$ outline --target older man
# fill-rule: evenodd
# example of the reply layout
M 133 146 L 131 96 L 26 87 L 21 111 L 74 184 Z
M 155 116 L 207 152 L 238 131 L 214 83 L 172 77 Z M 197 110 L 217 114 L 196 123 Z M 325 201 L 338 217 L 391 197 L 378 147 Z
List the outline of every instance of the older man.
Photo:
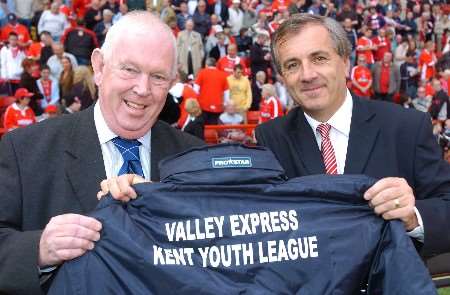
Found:
M 96 195 L 100 180 L 120 174 L 134 172 L 154 181 L 159 181 L 158 160 L 203 142 L 180 132 L 157 120 L 158 115 L 163 107 L 167 93 L 176 78 L 176 57 L 175 40 L 169 28 L 149 12 L 133 12 L 125 16 L 109 30 L 102 48 L 94 51 L 92 57 L 95 81 L 99 88 L 98 102 L 92 107 L 84 111 L 46 121 L 41 124 L 9 133 L 3 137 L 0 146 L 0 266 L 0 293 L 15 294 L 38 294 L 49 285 L 39 285 L 41 281 L 65 261 L 79 256 L 91 249 L 100 237 L 101 224 L 96 220 L 82 215 L 94 209 L 97 203 Z

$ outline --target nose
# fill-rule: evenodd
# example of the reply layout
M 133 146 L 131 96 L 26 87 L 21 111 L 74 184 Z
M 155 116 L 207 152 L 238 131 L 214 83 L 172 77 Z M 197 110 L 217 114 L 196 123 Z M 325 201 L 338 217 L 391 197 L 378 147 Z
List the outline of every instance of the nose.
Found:
M 136 80 L 133 90 L 137 95 L 142 96 L 148 96 L 151 92 L 151 84 L 149 76 L 144 74 L 141 74 Z
M 304 61 L 306 62 L 302 62 L 302 65 L 300 70 L 301 72 L 300 73 L 301 81 L 307 83 L 314 81 L 318 76 L 317 72 L 314 65 L 310 62 L 308 61 Z

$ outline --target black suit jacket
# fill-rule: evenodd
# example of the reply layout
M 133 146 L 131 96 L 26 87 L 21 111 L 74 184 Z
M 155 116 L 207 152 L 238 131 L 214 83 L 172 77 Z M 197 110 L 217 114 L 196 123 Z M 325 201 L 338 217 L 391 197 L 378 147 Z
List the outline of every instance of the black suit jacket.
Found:
M 194 121 L 190 121 L 185 127 L 183 131 L 199 138 L 203 140 L 204 138 L 204 125 L 205 125 L 203 116 L 199 116 L 195 118 Z
M 354 98 L 352 117 L 344 174 L 363 174 L 377 178 L 390 177 L 401 177 L 406 179 L 409 185 L 413 188 L 416 199 L 416 205 L 423 219 L 425 232 L 425 241 L 419 252 L 424 256 L 430 256 L 445 252 L 450 252 L 450 165 L 441 158 L 441 153 L 436 140 L 432 133 L 431 121 L 428 114 L 409 109 L 404 109 L 391 103 L 371 101 Z M 256 137 L 258 144 L 271 148 L 289 177 L 293 177 L 325 173 L 325 169 L 314 134 L 301 109 L 297 107 L 284 117 L 277 118 L 257 127 L 256 132 Z
M 0 293 L 15 294 L 40 294 L 40 286 L 37 268 L 38 254 L 38 247 L 42 230 L 53 216 L 68 213 L 86 214 L 97 206 L 96 194 L 99 189 L 99 182 L 106 177 L 102 154 L 94 122 L 93 106 L 84 111 L 47 120 L 39 124 L 16 130 L 5 135 L 0 143 Z M 158 121 L 152 129 L 151 140 L 151 180 L 159 181 L 158 161 L 165 157 L 182 151 L 190 147 L 202 144 L 200 140 L 174 129 L 165 123 Z

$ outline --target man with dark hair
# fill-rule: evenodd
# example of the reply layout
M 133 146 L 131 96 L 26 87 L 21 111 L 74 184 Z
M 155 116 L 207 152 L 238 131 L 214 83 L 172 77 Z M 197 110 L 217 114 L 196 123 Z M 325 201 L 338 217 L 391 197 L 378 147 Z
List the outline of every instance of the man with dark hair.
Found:
M 61 39 L 61 43 L 65 46 L 65 51 L 74 55 L 79 65 L 90 65 L 90 57 L 92 53 L 95 48 L 99 47 L 99 43 L 97 37 L 93 31 L 88 29 L 84 27 L 84 22 L 82 19 L 78 19 L 76 27 L 72 27 L 66 30 Z

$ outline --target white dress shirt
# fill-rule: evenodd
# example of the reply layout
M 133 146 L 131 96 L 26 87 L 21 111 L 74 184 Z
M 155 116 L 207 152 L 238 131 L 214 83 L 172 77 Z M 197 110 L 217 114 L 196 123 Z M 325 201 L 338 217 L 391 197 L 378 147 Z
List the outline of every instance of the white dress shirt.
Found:
M 330 138 L 335 154 L 338 174 L 343 174 L 345 170 L 345 164 L 348 144 L 353 106 L 353 100 L 348 88 L 344 102 L 332 117 L 326 122 L 319 122 L 304 112 L 306 119 L 314 132 L 319 149 L 320 151 L 322 139 L 320 134 L 317 130 L 318 125 L 322 123 L 327 123 L 331 125 L 330 134 Z M 424 240 L 424 231 L 423 222 L 420 214 L 416 207 L 413 207 L 418 220 L 419 226 L 406 234 L 416 239 L 422 243 Z
M 121 154 L 112 141 L 117 136 L 107 125 L 100 108 L 100 104 L 96 103 L 94 107 L 94 120 L 102 152 L 106 175 L 109 178 L 117 176 L 124 162 Z M 139 151 L 140 159 L 145 178 L 146 180 L 150 180 L 151 172 L 150 160 L 151 150 L 151 129 L 142 137 L 137 139 L 141 144 L 139 147 Z

